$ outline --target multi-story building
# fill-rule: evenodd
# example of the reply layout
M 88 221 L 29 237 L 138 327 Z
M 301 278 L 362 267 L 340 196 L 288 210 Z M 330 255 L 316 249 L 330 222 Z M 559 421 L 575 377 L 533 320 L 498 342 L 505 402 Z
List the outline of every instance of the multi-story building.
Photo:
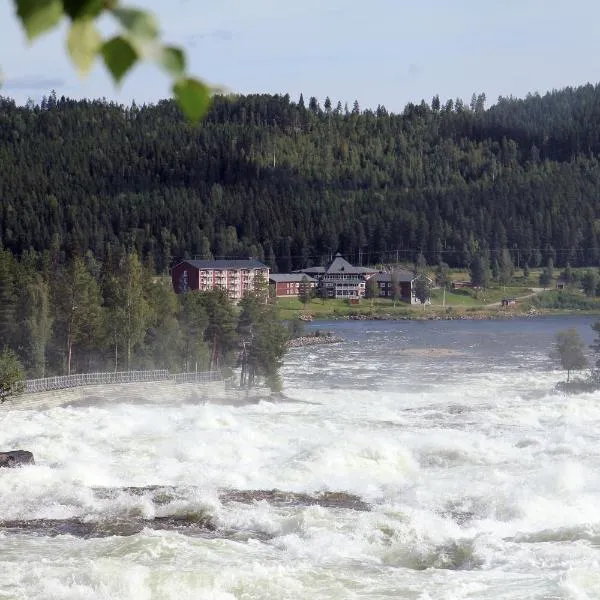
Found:
M 416 297 L 415 288 L 415 283 L 418 277 L 414 272 L 404 269 L 396 269 L 394 273 L 386 272 L 381 272 L 374 276 L 379 292 L 379 297 L 390 298 L 394 297 L 410 304 L 420 304 L 420 300 Z M 431 279 L 427 278 L 431 284 Z M 430 303 L 429 299 L 426 304 Z
M 260 261 L 251 258 L 249 259 L 217 260 L 185 260 L 176 265 L 171 272 L 173 287 L 176 293 L 184 293 L 188 291 L 207 291 L 219 287 L 227 291 L 232 300 L 239 300 L 248 292 L 254 291 L 259 278 L 266 286 L 269 279 L 269 268 Z
M 305 274 L 297 273 L 291 274 L 271 274 L 269 277 L 269 284 L 273 287 L 275 297 L 289 297 L 291 296 L 298 297 L 300 294 L 304 285 L 306 285 L 309 293 L 312 293 L 317 283 L 315 279 Z
M 313 267 L 304 269 L 300 272 L 315 278 L 318 282 L 318 287 L 320 292 L 324 297 L 349 299 L 350 298 L 360 298 L 365 296 L 366 286 L 366 281 L 378 272 L 376 269 L 365 267 L 356 267 L 352 265 L 347 261 L 338 253 L 334 258 L 327 266 Z

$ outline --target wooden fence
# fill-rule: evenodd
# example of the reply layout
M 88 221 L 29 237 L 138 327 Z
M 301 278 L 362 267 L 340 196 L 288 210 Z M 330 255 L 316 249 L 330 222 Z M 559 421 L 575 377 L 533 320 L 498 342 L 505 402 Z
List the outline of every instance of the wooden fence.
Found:
M 93 373 L 88 373 L 29 380 L 25 382 L 25 392 L 28 393 L 66 389 L 75 387 L 110 384 L 141 383 L 146 382 L 169 381 L 176 383 L 203 383 L 215 381 L 222 381 L 222 375 L 220 371 L 199 372 L 172 374 L 165 370 L 151 370 L 149 371 L 136 371 Z

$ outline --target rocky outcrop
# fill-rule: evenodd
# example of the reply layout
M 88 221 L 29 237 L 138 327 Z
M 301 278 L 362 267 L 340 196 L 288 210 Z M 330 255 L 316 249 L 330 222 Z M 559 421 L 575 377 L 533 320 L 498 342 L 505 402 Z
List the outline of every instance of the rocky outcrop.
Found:
M 0 468 L 11 468 L 31 464 L 35 464 L 34 458 L 32 452 L 21 450 L 16 450 L 14 451 L 0 452 Z
M 294 348 L 314 345 L 329 344 L 343 342 L 344 338 L 330 334 L 325 335 L 303 336 L 291 339 L 287 343 L 287 348 Z

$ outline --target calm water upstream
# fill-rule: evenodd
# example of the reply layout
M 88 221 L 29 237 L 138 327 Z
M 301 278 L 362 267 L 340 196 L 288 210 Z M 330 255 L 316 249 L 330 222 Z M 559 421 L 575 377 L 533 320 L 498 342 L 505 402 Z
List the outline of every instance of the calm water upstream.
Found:
M 158 403 L 110 403 L 39 411 L 13 411 L 0 413 L 0 449 L 22 448 L 33 451 L 38 464 L 18 470 L 0 470 L 0 599 L 195 599 L 378 599 L 401 598 L 425 600 L 484 599 L 600 599 L 600 392 L 569 397 L 552 390 L 562 376 L 546 358 L 555 332 L 575 325 L 589 343 L 593 318 L 552 318 L 499 322 L 346 322 L 314 325 L 337 332 L 347 340 L 339 345 L 294 349 L 288 353 L 284 370 L 285 392 L 294 402 L 225 406 L 191 403 L 173 393 Z

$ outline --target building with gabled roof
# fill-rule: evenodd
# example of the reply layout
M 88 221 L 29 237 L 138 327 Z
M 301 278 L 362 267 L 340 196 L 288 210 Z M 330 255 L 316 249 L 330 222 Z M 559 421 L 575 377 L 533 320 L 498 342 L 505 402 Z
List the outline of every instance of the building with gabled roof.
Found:
M 316 279 L 303 273 L 285 273 L 283 274 L 270 274 L 269 279 L 269 283 L 274 289 L 275 297 L 288 297 L 292 296 L 297 297 L 299 296 L 303 285 L 306 284 L 311 291 L 316 287 L 317 283 Z
M 380 297 L 389 298 L 393 298 L 397 293 L 397 298 L 411 304 L 420 304 L 420 301 L 415 297 L 414 283 L 418 276 L 412 271 L 405 269 L 396 269 L 393 274 L 389 272 L 380 272 L 374 276 L 378 286 Z M 394 285 L 397 285 L 398 288 L 395 295 Z
M 193 260 L 184 260 L 172 268 L 171 274 L 173 287 L 176 293 L 184 293 L 188 291 L 207 291 L 217 288 L 221 288 L 227 291 L 231 300 L 240 300 L 245 293 L 253 291 L 258 277 L 267 284 L 269 277 L 269 268 L 261 262 L 253 258 L 245 259 Z
M 295 272 L 308 275 L 318 280 L 318 287 L 321 294 L 326 297 L 333 298 L 361 298 L 365 296 L 366 286 L 366 281 L 371 277 L 377 273 L 377 269 L 366 267 L 357 267 L 352 265 L 338 252 L 331 262 L 327 266 L 311 267 Z

